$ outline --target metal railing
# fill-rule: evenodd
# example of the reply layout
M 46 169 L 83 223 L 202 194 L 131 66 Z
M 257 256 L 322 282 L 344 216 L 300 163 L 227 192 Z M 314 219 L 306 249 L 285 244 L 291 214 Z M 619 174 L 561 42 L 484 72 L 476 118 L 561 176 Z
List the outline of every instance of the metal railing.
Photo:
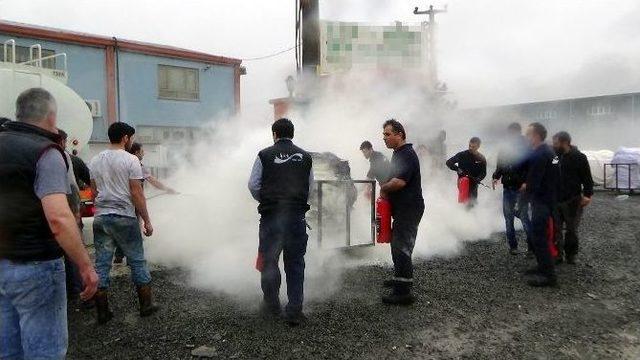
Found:
M 605 163 L 604 166 L 604 181 L 603 188 L 609 190 L 615 190 L 617 191 L 624 190 L 632 191 L 640 189 L 637 187 L 632 187 L 632 168 L 640 166 L 639 164 L 627 163 L 620 163 L 616 164 L 612 163 Z M 627 187 L 620 187 L 620 180 L 619 171 L 620 167 L 627 167 Z M 615 182 L 615 186 L 610 186 L 607 181 L 607 170 L 608 166 L 612 168 L 614 172 L 613 175 Z
M 323 238 L 323 185 L 328 184 L 345 186 L 345 222 L 346 228 L 345 243 L 345 247 L 364 246 L 375 246 L 376 228 L 375 223 L 376 219 L 375 215 L 376 183 L 374 180 L 317 180 L 313 182 L 317 185 L 318 206 L 317 217 L 317 237 L 318 247 L 322 248 Z M 355 184 L 369 184 L 371 188 L 370 210 L 371 214 L 370 220 L 371 222 L 371 241 L 363 244 L 352 245 L 351 232 L 351 217 L 352 205 L 349 200 L 348 193 L 348 187 Z

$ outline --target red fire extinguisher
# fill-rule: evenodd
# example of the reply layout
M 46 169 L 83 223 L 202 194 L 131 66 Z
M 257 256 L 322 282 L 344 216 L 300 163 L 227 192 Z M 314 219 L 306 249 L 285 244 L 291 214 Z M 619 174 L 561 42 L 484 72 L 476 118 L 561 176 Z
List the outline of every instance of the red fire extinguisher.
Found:
M 459 203 L 463 204 L 468 202 L 470 197 L 470 181 L 469 177 L 465 176 L 463 176 L 458 178 L 458 203 Z
M 379 197 L 376 202 L 376 237 L 378 243 L 390 243 L 391 241 L 392 230 L 391 221 L 391 206 L 390 202 L 386 199 Z
M 555 242 L 555 225 L 552 217 L 549 217 L 547 224 L 547 230 L 546 232 L 549 250 L 550 253 L 552 258 L 557 258 L 559 254 L 559 252 Z

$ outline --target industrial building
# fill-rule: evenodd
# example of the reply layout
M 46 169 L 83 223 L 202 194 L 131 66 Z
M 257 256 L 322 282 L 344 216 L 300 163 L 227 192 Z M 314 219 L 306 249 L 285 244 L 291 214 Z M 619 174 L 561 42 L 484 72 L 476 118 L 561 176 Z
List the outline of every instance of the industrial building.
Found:
M 67 85 L 84 98 L 90 108 L 93 118 L 93 132 L 91 136 L 90 151 L 94 152 L 106 143 L 106 129 L 112 122 L 121 121 L 134 125 L 137 129 L 137 139 L 143 143 L 168 145 L 188 142 L 197 139 L 199 133 L 198 128 L 217 117 L 233 115 L 240 110 L 240 76 L 245 72 L 240 60 L 172 47 L 29 25 L 0 20 L 0 42 L 5 43 L 11 39 L 15 40 L 15 62 L 29 61 L 35 49 L 29 47 L 39 43 L 43 67 L 55 70 L 65 68 Z M 0 61 L 5 61 L 11 55 L 5 52 L 0 53 Z M 46 58 L 52 55 L 65 53 L 65 57 Z

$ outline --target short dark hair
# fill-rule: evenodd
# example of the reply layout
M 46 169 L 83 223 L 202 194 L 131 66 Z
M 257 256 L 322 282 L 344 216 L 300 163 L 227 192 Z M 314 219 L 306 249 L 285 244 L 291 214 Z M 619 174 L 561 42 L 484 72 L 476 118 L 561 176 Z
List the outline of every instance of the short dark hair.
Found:
M 142 145 L 142 144 L 138 142 L 133 142 L 135 143 L 132 143 L 131 147 L 129 150 L 130 153 L 133 154 L 134 154 L 141 150 L 143 146 Z
M 477 144 L 481 144 L 481 139 L 478 137 L 474 137 L 476 136 L 472 137 L 469 141 L 469 143 Z
M 535 133 L 539 135 L 540 136 L 542 141 L 545 141 L 547 136 L 547 130 L 544 125 L 538 122 L 535 122 L 528 125 L 531 127 Z
M 521 133 L 522 129 L 520 123 L 516 122 L 513 122 L 508 125 L 507 129 L 510 131 Z
M 276 138 L 294 138 L 294 125 L 289 119 L 285 118 L 280 118 L 273 123 L 272 128 L 272 132 L 275 134 Z
M 383 125 L 383 129 L 387 127 L 387 126 L 391 126 L 392 129 L 394 133 L 401 133 L 402 135 L 402 139 L 406 141 L 406 132 L 402 124 L 396 120 L 394 119 L 388 119 Z
M 365 149 L 369 150 L 373 149 L 373 147 L 370 141 L 366 140 L 362 142 L 360 146 L 360 150 L 364 150 Z
M 569 144 L 571 144 L 571 139 L 572 141 L 570 134 L 566 131 L 560 131 L 553 136 L 554 139 L 556 139 L 561 142 L 565 142 Z
M 132 137 L 135 133 L 135 129 L 127 123 L 121 122 L 115 122 L 109 126 L 108 131 L 108 136 L 111 144 L 116 144 L 120 143 L 125 136 Z

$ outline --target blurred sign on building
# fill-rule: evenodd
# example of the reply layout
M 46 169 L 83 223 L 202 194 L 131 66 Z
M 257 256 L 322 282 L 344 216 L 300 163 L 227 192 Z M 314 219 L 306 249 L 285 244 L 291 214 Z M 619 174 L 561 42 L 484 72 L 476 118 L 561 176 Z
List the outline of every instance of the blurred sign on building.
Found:
M 426 65 L 428 42 L 427 23 L 403 23 L 399 22 L 389 25 L 351 22 L 321 21 L 321 55 L 320 74 L 330 74 L 344 72 L 352 70 L 378 70 L 382 71 L 393 70 L 424 70 Z

